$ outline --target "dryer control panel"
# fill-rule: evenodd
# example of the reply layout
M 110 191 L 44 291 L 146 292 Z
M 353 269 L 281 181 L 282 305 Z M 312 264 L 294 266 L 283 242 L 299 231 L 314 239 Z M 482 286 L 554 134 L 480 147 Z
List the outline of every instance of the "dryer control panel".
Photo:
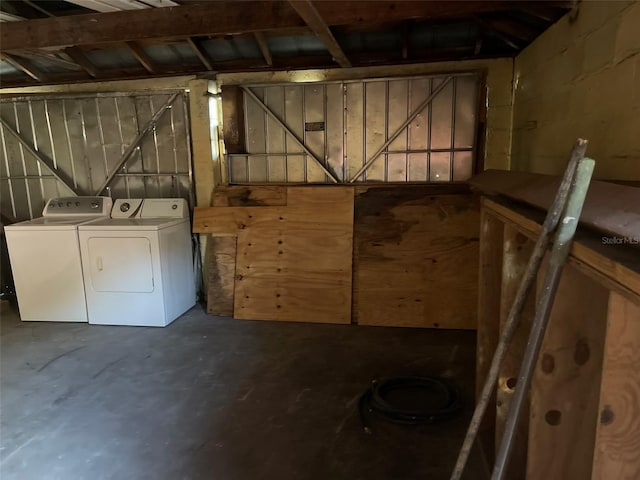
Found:
M 148 199 L 119 199 L 115 200 L 111 214 L 111 218 L 189 218 L 189 212 L 188 205 L 185 199 L 179 198 L 152 198 Z
M 73 217 L 74 216 L 108 216 L 112 206 L 112 199 L 108 197 L 96 196 L 78 196 L 74 197 L 63 197 L 51 198 L 44 207 L 42 215 L 46 217 L 57 216 Z

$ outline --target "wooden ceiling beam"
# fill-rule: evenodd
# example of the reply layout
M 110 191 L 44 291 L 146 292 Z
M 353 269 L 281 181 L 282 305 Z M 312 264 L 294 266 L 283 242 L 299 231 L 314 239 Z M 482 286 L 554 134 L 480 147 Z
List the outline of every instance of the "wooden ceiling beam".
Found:
M 47 75 L 34 66 L 28 59 L 23 58 L 3 52 L 0 55 L 0 59 L 7 62 L 33 79 L 40 82 L 46 82 L 48 78 L 47 79 Z
M 327 49 L 336 63 L 342 67 L 351 67 L 351 63 L 331 32 L 329 28 L 311 0 L 290 0 L 290 4 L 321 41 Z
M 199 40 L 191 37 L 187 37 L 187 42 L 190 46 L 196 55 L 208 71 L 212 71 L 214 70 L 212 62 L 208 54 L 205 50 L 201 44 Z
M 195 5 L 79 15 L 5 23 L 0 32 L 0 49 L 7 51 L 28 48 L 63 47 L 74 45 L 101 45 L 149 39 L 182 38 L 197 36 L 209 36 L 304 27 L 304 22 L 288 2 L 252 1 L 220 1 Z M 501 1 L 454 1 L 437 0 L 426 2 L 393 0 L 383 2 L 372 0 L 352 1 L 339 1 L 329 0 L 313 4 L 318 14 L 328 27 L 343 25 L 389 22 L 423 18 L 433 19 L 469 16 L 475 14 L 499 11 L 518 10 L 521 2 Z
M 150 73 L 155 74 L 159 73 L 160 68 L 158 66 L 148 55 L 145 51 L 143 47 L 136 42 L 125 42 L 126 46 L 139 63 Z
M 93 78 L 101 78 L 101 72 L 89 59 L 84 52 L 80 47 L 67 47 L 64 51 L 73 61 Z
M 264 58 L 267 65 L 271 66 L 273 65 L 273 61 L 272 57 L 266 38 L 262 32 L 254 32 L 254 37 Z

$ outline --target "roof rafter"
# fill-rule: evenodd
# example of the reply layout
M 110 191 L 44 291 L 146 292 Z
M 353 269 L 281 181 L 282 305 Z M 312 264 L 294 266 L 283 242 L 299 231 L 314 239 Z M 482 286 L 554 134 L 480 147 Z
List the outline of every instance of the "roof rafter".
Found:
M 328 26 L 314 5 L 310 0 L 290 0 L 291 5 L 305 22 L 322 42 L 338 65 L 342 67 L 351 67 L 351 63 L 342 49 L 336 40 Z
M 271 66 L 273 65 L 273 61 L 272 57 L 266 38 L 262 32 L 255 32 L 254 37 L 258 45 L 267 65 Z
M 208 71 L 212 71 L 214 70 L 212 61 L 207 53 L 204 49 L 199 40 L 191 37 L 187 37 L 187 42 L 190 46 L 196 55 Z
M 159 73 L 159 68 L 157 64 L 152 60 L 141 45 L 136 42 L 125 42 L 125 44 L 129 50 L 139 63 L 150 73 L 154 74 Z
M 43 82 L 47 81 L 47 75 L 34 66 L 28 59 L 22 58 L 3 52 L 0 55 L 0 59 L 6 61 L 19 70 L 26 74 L 33 79 L 38 81 Z
M 65 53 L 80 67 L 92 77 L 95 78 L 100 78 L 101 74 L 100 70 L 91 62 L 84 52 L 80 47 L 69 47 L 65 49 Z
M 540 32 L 535 29 L 523 24 L 524 23 L 515 22 L 503 19 L 490 18 L 482 17 L 483 21 L 489 28 L 493 29 L 517 39 L 528 42 L 537 36 Z
M 25 58 L 39 59 L 61 67 L 63 68 L 75 70 L 82 68 L 75 63 L 64 59 L 59 57 L 52 53 L 47 53 L 43 51 L 37 50 L 16 50 L 18 51 L 11 52 L 11 54 Z

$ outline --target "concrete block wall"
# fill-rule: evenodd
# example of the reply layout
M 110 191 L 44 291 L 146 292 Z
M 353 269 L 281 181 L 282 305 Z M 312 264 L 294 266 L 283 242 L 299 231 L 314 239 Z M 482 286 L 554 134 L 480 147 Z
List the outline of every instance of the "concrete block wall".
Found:
M 569 150 L 577 137 L 589 138 L 588 154 L 597 161 L 595 176 L 601 179 L 640 180 L 640 1 L 582 1 L 574 12 L 567 15 L 540 36 L 516 58 L 514 68 L 513 130 L 512 134 L 511 169 L 551 174 L 560 174 L 566 165 Z

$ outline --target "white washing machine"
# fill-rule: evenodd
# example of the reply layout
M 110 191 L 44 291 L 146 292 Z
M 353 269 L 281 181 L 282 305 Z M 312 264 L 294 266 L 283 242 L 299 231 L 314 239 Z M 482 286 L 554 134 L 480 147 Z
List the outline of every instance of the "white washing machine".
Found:
M 196 299 L 188 205 L 184 199 L 119 199 L 114 202 L 111 218 L 97 221 L 79 227 L 79 236 L 82 259 L 89 324 L 144 326 L 166 326 L 196 304 Z
M 100 218 L 108 218 L 113 203 L 109 197 L 66 197 L 50 199 L 45 206 L 42 217 L 27 221 L 5 226 L 6 237 L 21 320 L 29 321 L 87 322 L 87 315 L 78 234 L 78 226 Z

